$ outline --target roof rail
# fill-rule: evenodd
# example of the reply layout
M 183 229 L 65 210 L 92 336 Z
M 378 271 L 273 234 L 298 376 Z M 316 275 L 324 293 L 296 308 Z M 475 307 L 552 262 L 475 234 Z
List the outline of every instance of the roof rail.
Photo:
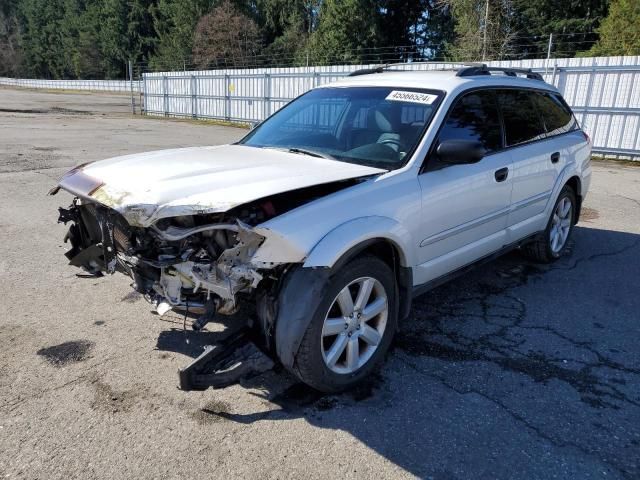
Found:
M 357 76 L 378 73 L 382 73 L 386 71 L 408 71 L 391 69 L 391 67 L 418 65 L 441 65 L 449 67 L 448 70 L 457 70 L 456 76 L 465 77 L 483 75 L 491 75 L 491 72 L 500 72 L 507 76 L 515 77 L 522 75 L 529 79 L 544 81 L 543 77 L 538 73 L 526 68 L 498 67 L 490 67 L 483 63 L 475 62 L 433 62 L 427 61 L 423 62 L 397 63 L 381 65 L 377 67 L 361 69 L 352 72 L 347 76 Z
M 449 66 L 451 70 L 456 70 L 460 68 L 460 66 L 467 67 L 480 67 L 485 66 L 484 64 L 475 62 L 439 62 L 425 61 L 423 62 L 406 62 L 386 64 L 376 67 L 361 69 L 352 72 L 347 76 L 357 76 L 378 73 L 382 73 L 391 69 L 391 67 L 417 65 L 438 65 Z M 404 70 L 391 70 L 394 71 L 406 71 Z
M 385 64 L 385 68 L 389 67 L 398 66 L 424 65 L 438 65 L 449 66 L 451 70 L 455 70 L 460 68 L 460 66 L 467 67 L 480 67 L 486 65 L 479 62 L 472 62 L 462 61 L 456 62 L 434 61 L 424 61 L 422 62 L 405 62 L 389 64 Z
M 491 75 L 491 72 L 500 72 L 507 76 L 517 77 L 518 74 L 523 75 L 527 78 L 542 81 L 544 81 L 543 77 L 538 73 L 534 72 L 530 69 L 506 67 L 490 67 L 484 64 L 480 64 L 482 65 L 466 67 L 459 70 L 456 75 L 460 77 L 464 77 L 480 75 Z
M 381 67 L 369 68 L 361 69 L 353 71 L 354 72 L 349 73 L 349 77 L 364 75 L 376 73 L 383 73 L 384 70 L 386 66 L 379 66 Z

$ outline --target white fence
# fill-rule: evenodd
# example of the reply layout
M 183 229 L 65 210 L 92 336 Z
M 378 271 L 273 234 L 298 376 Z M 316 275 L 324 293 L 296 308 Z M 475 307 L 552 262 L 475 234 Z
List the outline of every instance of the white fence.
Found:
M 122 92 L 130 92 L 132 87 L 135 93 L 139 92 L 141 82 L 135 81 L 131 83 L 126 80 L 52 80 L 30 79 L 19 79 L 0 77 L 0 85 L 27 88 L 58 89 L 73 90 L 103 91 Z
M 314 87 L 341 79 L 356 69 L 373 67 L 377 65 L 349 65 L 339 66 L 260 69 L 233 69 L 184 72 L 144 73 L 141 86 L 144 97 L 145 114 L 226 120 L 241 122 L 257 122 L 267 117 L 297 96 Z M 544 75 L 545 80 L 558 88 L 573 109 L 581 124 L 589 134 L 598 153 L 635 157 L 640 157 L 640 81 L 640 56 L 563 59 L 487 62 L 491 65 L 530 68 Z M 416 70 L 438 69 L 443 66 L 424 64 L 404 64 L 401 68 Z

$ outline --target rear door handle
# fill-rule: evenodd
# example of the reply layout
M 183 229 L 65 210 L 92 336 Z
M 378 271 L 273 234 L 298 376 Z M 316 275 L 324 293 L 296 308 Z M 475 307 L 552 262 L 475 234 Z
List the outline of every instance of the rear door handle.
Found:
M 506 167 L 500 169 L 495 171 L 495 179 L 497 182 L 501 182 L 505 181 L 508 177 L 509 169 Z
M 554 152 L 550 157 L 552 163 L 558 163 L 558 162 L 560 158 L 560 153 L 558 152 Z

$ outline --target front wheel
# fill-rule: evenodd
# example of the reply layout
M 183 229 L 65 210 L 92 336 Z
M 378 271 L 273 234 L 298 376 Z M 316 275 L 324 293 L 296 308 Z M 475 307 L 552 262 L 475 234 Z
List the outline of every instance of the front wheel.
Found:
M 295 363 L 294 373 L 308 385 L 325 392 L 335 392 L 351 388 L 369 374 L 383 358 L 395 333 L 397 314 L 397 295 L 393 272 L 386 263 L 372 255 L 355 259 L 347 264 L 330 279 L 330 284 L 303 338 Z
M 543 263 L 549 263 L 561 257 L 565 251 L 575 222 L 576 202 L 575 194 L 572 188 L 565 185 L 561 191 L 544 232 L 540 238 L 523 247 L 523 252 L 530 258 L 535 261 Z

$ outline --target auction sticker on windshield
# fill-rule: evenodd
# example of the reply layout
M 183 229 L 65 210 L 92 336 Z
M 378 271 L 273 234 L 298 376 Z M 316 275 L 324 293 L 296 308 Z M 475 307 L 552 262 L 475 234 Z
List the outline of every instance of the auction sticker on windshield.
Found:
M 393 90 L 386 98 L 386 100 L 395 101 L 408 102 L 413 103 L 426 104 L 430 105 L 437 99 L 436 95 L 417 92 L 405 91 L 397 91 Z

